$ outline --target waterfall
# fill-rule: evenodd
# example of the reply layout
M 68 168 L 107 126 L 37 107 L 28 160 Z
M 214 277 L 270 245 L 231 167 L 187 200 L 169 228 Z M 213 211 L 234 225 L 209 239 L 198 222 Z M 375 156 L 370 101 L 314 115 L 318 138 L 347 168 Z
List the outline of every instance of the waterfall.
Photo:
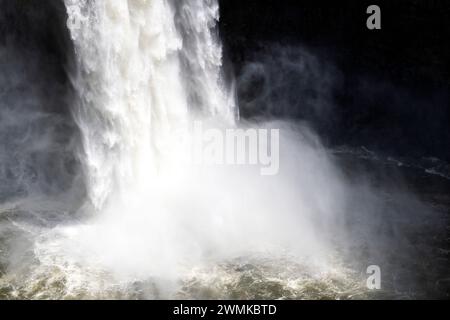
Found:
M 352 114 L 352 106 L 361 102 L 362 112 L 378 126 L 377 98 L 392 98 L 391 106 L 412 104 L 407 86 L 396 94 L 378 95 L 391 85 L 376 82 L 340 70 L 322 52 L 331 36 L 318 48 L 306 49 L 278 29 L 265 42 L 248 48 L 236 37 L 230 44 L 235 45 L 241 76 L 235 81 L 243 118 L 239 118 L 232 80 L 225 77 L 223 51 L 218 31 L 219 0 L 62 0 L 45 2 L 0 0 L 0 186 L 0 299 L 337 299 L 449 297 L 449 273 L 442 262 L 448 261 L 449 200 L 446 180 L 448 164 L 433 157 L 399 160 L 370 150 L 347 145 L 331 150 L 324 146 L 313 128 L 332 136 L 341 123 L 353 127 L 351 118 L 341 122 L 333 111 L 346 103 L 345 114 Z M 232 15 L 239 6 L 224 8 L 227 24 L 246 24 L 242 34 L 255 44 L 273 21 L 287 18 L 304 4 L 291 3 L 264 23 L 245 14 Z M 270 14 L 262 3 L 247 6 L 257 14 Z M 443 100 L 439 97 L 418 102 L 438 106 Z M 356 94 L 348 94 L 348 88 L 355 88 Z M 315 30 L 298 30 L 307 35 Z
M 148 188 L 149 181 L 155 180 L 162 168 L 177 152 L 174 142 L 188 132 L 189 124 L 196 115 L 219 118 L 230 123 L 234 122 L 235 104 L 222 79 L 222 47 L 217 39 L 215 27 L 219 17 L 217 0 L 105 0 L 65 0 L 68 16 L 68 25 L 75 47 L 77 63 L 73 78 L 73 83 L 79 98 L 74 108 L 74 116 L 82 135 L 82 151 L 81 158 L 84 165 L 90 201 L 97 210 L 101 210 L 110 196 L 115 192 L 122 195 L 134 188 Z
M 280 121 L 248 124 L 238 120 L 234 95 L 225 82 L 222 73 L 222 49 L 216 29 L 219 14 L 217 0 L 141 0 L 115 1 L 65 0 L 68 16 L 67 24 L 74 44 L 76 61 L 70 77 L 78 97 L 72 105 L 74 119 L 79 128 L 81 139 L 79 155 L 87 189 L 87 201 L 79 220 L 60 224 L 38 235 L 34 244 L 34 252 L 40 264 L 33 278 L 45 277 L 55 269 L 64 274 L 68 295 L 83 289 L 89 283 L 88 291 L 94 295 L 119 283 L 127 285 L 140 281 L 167 281 L 171 283 L 196 278 L 196 270 L 203 270 L 239 259 L 279 259 L 283 261 L 289 255 L 311 264 L 311 270 L 321 270 L 327 255 L 329 230 L 334 223 L 334 218 L 344 207 L 343 189 L 333 165 L 312 131 Z M 189 148 L 189 140 L 198 121 L 217 133 L 259 128 L 281 130 L 279 145 L 281 166 L 277 175 L 263 177 L 258 168 L 249 164 L 216 166 L 190 164 L 180 160 L 193 150 Z M 170 290 L 169 284 L 159 283 L 158 289 Z

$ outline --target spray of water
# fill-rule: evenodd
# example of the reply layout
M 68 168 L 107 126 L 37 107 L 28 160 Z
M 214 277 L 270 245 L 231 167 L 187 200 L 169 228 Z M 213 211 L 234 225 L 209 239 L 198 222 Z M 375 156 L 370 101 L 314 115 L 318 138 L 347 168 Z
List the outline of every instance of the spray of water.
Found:
M 190 134 L 192 121 L 202 121 L 218 128 L 238 128 L 234 96 L 224 83 L 222 75 L 222 50 L 214 29 L 218 18 L 218 3 L 213 0 L 177 1 L 164 0 L 144 1 L 100 1 L 66 0 L 69 28 L 75 46 L 77 62 L 71 79 L 79 97 L 73 107 L 73 114 L 81 133 L 82 147 L 79 154 L 84 170 L 88 199 L 83 211 L 89 215 L 82 222 L 64 224 L 40 234 L 35 242 L 34 250 L 42 270 L 55 269 L 66 277 L 67 291 L 99 285 L 102 274 L 107 274 L 121 283 L 130 283 L 136 279 L 175 283 L 197 268 L 227 260 L 255 255 L 269 257 L 292 255 L 324 268 L 328 246 L 327 236 L 345 202 L 336 171 L 313 133 L 305 129 L 299 130 L 286 123 L 267 123 L 263 126 L 282 129 L 280 145 L 280 171 L 276 176 L 266 177 L 260 175 L 258 169 L 250 166 L 193 166 L 178 160 L 186 156 L 185 137 Z M 97 281 L 88 278 L 94 274 Z
M 436 227 L 437 216 L 412 194 L 403 190 L 398 176 L 375 180 L 352 161 L 344 163 L 355 173 L 350 175 L 335 166 L 335 160 L 308 126 L 278 121 L 251 123 L 239 119 L 234 93 L 222 75 L 222 49 L 216 29 L 218 17 L 218 0 L 64 0 L 68 16 L 67 26 L 75 49 L 75 63 L 69 74 L 77 97 L 70 106 L 79 134 L 79 142 L 66 119 L 44 110 L 42 106 L 58 108 L 66 97 L 55 92 L 57 86 L 45 78 L 52 64 L 30 68 L 38 59 L 27 59 L 8 47 L 0 49 L 0 63 L 6 71 L 0 81 L 6 87 L 0 94 L 5 102 L 0 111 L 1 160 L 0 175 L 8 188 L 0 187 L 0 298 L 319 298 L 365 297 L 365 270 L 369 264 L 380 264 L 383 272 L 383 287 L 391 285 L 392 292 L 409 294 L 415 275 L 409 266 L 432 251 L 415 238 L 425 233 L 446 235 Z M 334 69 L 323 68 L 313 56 L 293 48 L 280 48 L 268 52 L 269 57 L 248 65 L 238 82 L 243 115 L 301 115 L 321 121 L 331 113 Z M 219 133 L 237 129 L 280 129 L 279 168 L 275 175 L 263 176 L 258 165 L 211 165 L 186 161 L 198 155 L 189 143 L 195 138 L 195 123 Z M 70 151 L 75 145 L 80 169 Z M 423 272 L 427 273 L 430 267 L 424 264 Z M 25 96 L 21 88 L 30 88 Z
M 0 288 L 7 288 L 8 296 L 43 298 L 63 297 L 68 298 L 105 297 L 109 298 L 208 297 L 314 297 L 318 288 L 325 287 L 326 295 L 341 297 L 353 285 L 335 258 L 336 248 L 346 235 L 342 226 L 350 208 L 358 218 L 358 211 L 366 211 L 368 217 L 375 211 L 367 208 L 369 202 L 378 207 L 370 198 L 364 207 L 349 198 L 362 188 L 347 185 L 315 134 L 305 126 L 284 122 L 248 123 L 239 119 L 233 90 L 225 83 L 222 71 L 222 50 L 216 29 L 219 8 L 216 0 L 151 0 L 106 1 L 64 0 L 68 15 L 67 24 L 75 50 L 76 64 L 69 74 L 76 93 L 71 112 L 80 132 L 78 156 L 85 182 L 86 198 L 78 215 L 69 219 L 56 208 L 43 211 L 56 212 L 50 220 L 39 214 L 40 224 L 28 218 L 13 220 L 4 231 L 12 248 L 6 260 L 10 271 L 0 280 Z M 228 129 L 280 129 L 279 152 L 279 170 L 276 175 L 262 176 L 259 166 L 194 164 L 184 160 L 197 156 L 189 143 L 193 138 L 194 123 L 201 123 L 203 128 Z M 20 204 L 25 212 L 36 211 L 36 200 L 27 196 Z

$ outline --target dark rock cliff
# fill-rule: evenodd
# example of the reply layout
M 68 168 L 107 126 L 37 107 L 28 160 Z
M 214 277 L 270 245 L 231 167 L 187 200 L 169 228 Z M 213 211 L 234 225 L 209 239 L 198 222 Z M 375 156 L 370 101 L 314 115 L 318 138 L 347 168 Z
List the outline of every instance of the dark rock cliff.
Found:
M 327 103 L 333 105 L 332 112 L 320 118 L 308 112 L 305 119 L 311 121 L 329 143 L 361 145 L 391 154 L 419 156 L 437 156 L 450 160 L 450 100 L 449 95 L 450 73 L 450 7 L 445 0 L 424 0 L 370 1 L 348 0 L 337 1 L 311 0 L 221 0 L 221 34 L 238 77 L 245 73 L 247 64 L 267 60 L 264 55 L 274 43 L 291 48 L 297 46 L 313 55 L 321 64 L 333 66 L 335 77 Z M 309 94 L 295 86 L 295 82 L 304 86 L 312 81 L 311 74 L 306 72 L 303 81 L 299 75 L 292 77 L 294 83 L 282 85 L 280 90 L 273 92 L 273 97 L 288 95 L 295 108 L 287 111 L 288 116 L 306 116 L 298 109 L 311 107 L 311 100 L 322 104 L 323 100 L 314 97 L 323 93 L 323 85 L 309 85 Z M 366 8 L 372 4 L 380 5 L 382 13 L 382 30 L 370 31 L 366 28 Z M 240 94 L 240 99 L 244 109 L 248 103 L 248 96 Z M 250 116 L 258 116 L 258 111 L 254 108 L 243 114 Z M 293 69 L 288 70 L 277 61 L 287 78 Z M 315 75 L 322 78 L 326 73 L 319 70 Z M 279 75 L 265 75 L 270 79 L 279 79 Z M 285 114 L 287 109 L 283 108 L 274 114 Z M 266 72 L 275 72 L 276 68 L 266 68 Z M 255 86 L 262 80 L 256 75 Z

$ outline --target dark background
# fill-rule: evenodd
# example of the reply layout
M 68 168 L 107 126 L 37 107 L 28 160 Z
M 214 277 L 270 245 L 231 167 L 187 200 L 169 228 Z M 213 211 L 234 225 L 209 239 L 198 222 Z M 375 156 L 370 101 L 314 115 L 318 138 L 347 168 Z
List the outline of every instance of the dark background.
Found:
M 450 50 L 450 3 L 446 0 L 379 0 L 375 1 L 351 0 L 330 1 L 316 0 L 220 0 L 221 10 L 220 33 L 225 46 L 226 56 L 236 76 L 256 52 L 260 52 L 275 44 L 306 47 L 321 61 L 334 65 L 339 76 L 332 90 L 333 113 L 326 115 L 326 119 L 303 119 L 311 122 L 328 145 L 340 145 L 365 146 L 376 151 L 392 155 L 419 157 L 435 156 L 450 162 L 450 105 L 449 100 L 450 68 L 449 64 Z M 67 70 L 72 60 L 73 51 L 65 24 L 65 10 L 61 0 L 0 0 L 0 46 L 13 45 L 24 52 L 32 52 L 40 64 L 41 59 L 44 66 L 53 65 L 48 77 L 53 77 L 54 82 L 70 84 L 67 80 Z M 380 5 L 382 14 L 382 30 L 367 30 L 366 25 L 366 9 L 371 4 Z M 279 117 L 301 117 L 302 112 L 286 114 L 280 112 Z M 58 112 L 67 112 L 66 106 L 48 106 Z M 299 103 L 294 106 L 301 109 L 302 96 L 298 96 Z M 247 117 L 253 117 L 253 113 L 243 113 Z
M 436 156 L 450 161 L 450 101 L 448 92 L 450 81 L 450 2 L 443 0 L 405 0 L 373 1 L 349 0 L 331 1 L 311 0 L 221 0 L 221 36 L 225 43 L 229 59 L 233 62 L 235 73 L 239 75 L 240 69 L 254 52 L 260 50 L 269 43 L 293 46 L 297 45 L 306 47 L 320 59 L 334 64 L 341 76 L 333 91 L 333 113 L 321 133 L 325 141 L 334 144 L 364 145 L 369 148 L 391 155 L 422 157 Z M 366 9 L 371 3 L 381 7 L 382 30 L 367 30 L 366 25 Z M 323 123 L 314 123 L 314 127 L 321 128 Z

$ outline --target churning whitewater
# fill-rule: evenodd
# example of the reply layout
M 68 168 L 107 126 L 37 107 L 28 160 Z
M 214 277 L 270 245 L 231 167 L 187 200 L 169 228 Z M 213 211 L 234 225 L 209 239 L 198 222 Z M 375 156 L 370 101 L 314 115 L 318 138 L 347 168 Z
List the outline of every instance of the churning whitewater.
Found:
M 78 156 L 82 166 L 87 195 L 75 218 L 51 227 L 33 227 L 33 261 L 30 268 L 10 276 L 17 285 L 13 294 L 27 297 L 78 298 L 165 298 L 170 297 L 193 298 L 308 297 L 308 288 L 319 282 L 330 297 L 359 288 L 360 282 L 347 280 L 348 273 L 341 270 L 332 252 L 348 197 L 338 172 L 314 134 L 306 128 L 280 122 L 265 123 L 260 127 L 281 129 L 280 146 L 280 170 L 276 176 L 263 177 L 251 166 L 198 166 L 181 161 L 191 150 L 186 144 L 194 121 L 200 121 L 206 126 L 221 129 L 258 126 L 240 122 L 234 92 L 224 79 L 222 68 L 222 49 L 216 28 L 220 13 L 217 0 L 64 0 L 69 18 L 67 23 L 75 49 L 76 62 L 71 71 L 71 80 L 77 94 L 71 110 L 80 133 Z M 310 297 L 321 294 L 314 290 Z

